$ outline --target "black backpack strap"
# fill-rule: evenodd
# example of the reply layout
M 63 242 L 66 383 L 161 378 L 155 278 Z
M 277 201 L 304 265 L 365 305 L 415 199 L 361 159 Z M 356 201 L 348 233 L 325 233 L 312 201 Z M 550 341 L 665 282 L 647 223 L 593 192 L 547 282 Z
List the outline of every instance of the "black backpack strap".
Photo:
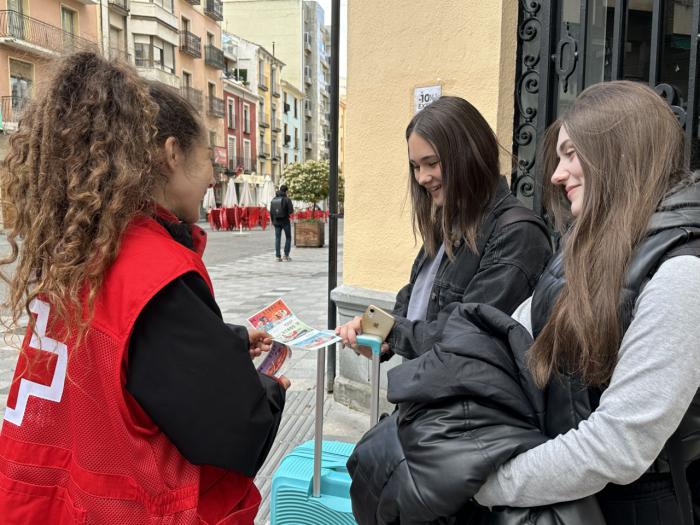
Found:
M 543 219 L 537 215 L 531 210 L 523 206 L 515 206 L 508 209 L 499 216 L 496 222 L 496 228 L 500 230 L 501 229 L 512 224 L 520 222 L 529 222 L 535 224 L 551 242 L 551 233 Z

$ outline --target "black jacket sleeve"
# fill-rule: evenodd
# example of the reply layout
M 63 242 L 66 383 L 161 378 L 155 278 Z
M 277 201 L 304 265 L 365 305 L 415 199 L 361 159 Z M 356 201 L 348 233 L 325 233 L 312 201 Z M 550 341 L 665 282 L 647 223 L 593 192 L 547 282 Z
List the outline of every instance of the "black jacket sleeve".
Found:
M 150 301 L 138 317 L 129 344 L 129 357 L 126 375 L 126 388 L 189 462 L 196 464 L 207 464 L 235 471 L 252 477 L 262 465 L 271 447 L 279 426 L 285 399 L 285 390 L 272 378 L 258 374 L 249 355 L 249 342 L 246 327 L 227 326 L 222 320 L 220 312 L 206 284 L 198 274 L 189 273 L 171 282 Z
M 518 222 L 509 225 L 492 235 L 484 250 L 477 273 L 466 287 L 462 296 L 455 297 L 455 302 L 489 304 L 510 315 L 526 299 L 530 296 L 535 285 L 551 254 L 550 242 L 532 222 Z M 410 359 L 419 356 L 439 340 L 442 323 L 439 318 L 433 321 L 410 321 L 404 317 L 395 317 L 395 324 L 388 338 L 390 349 L 395 353 Z M 409 298 L 407 289 L 401 289 L 405 297 L 401 297 L 402 304 L 408 305 Z

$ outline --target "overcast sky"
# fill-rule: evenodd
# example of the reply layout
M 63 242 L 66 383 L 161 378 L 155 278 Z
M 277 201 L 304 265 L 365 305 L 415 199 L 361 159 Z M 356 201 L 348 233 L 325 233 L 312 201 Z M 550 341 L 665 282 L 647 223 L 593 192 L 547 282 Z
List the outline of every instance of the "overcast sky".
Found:
M 341 10 L 341 19 L 340 23 L 341 27 L 340 36 L 340 77 L 346 77 L 347 65 L 347 15 L 347 0 L 340 0 Z M 324 21 L 326 25 L 331 26 L 331 16 L 332 0 L 315 0 L 324 8 Z

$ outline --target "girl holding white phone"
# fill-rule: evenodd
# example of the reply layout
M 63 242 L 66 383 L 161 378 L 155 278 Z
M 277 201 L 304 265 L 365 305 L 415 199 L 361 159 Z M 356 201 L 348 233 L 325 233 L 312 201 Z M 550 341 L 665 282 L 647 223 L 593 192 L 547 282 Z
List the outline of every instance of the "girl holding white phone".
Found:
M 490 304 L 509 314 L 530 294 L 551 253 L 549 236 L 543 222 L 511 195 L 505 178 L 500 175 L 498 143 L 494 133 L 480 112 L 466 100 L 456 97 L 442 97 L 413 117 L 406 130 L 408 165 L 414 235 L 420 235 L 422 246 L 414 262 L 408 284 L 399 291 L 393 312 L 394 324 L 383 347 L 385 360 L 394 353 L 410 359 L 419 355 L 429 348 L 434 338 L 434 324 L 440 312 L 449 304 L 474 302 Z M 335 329 L 343 342 L 362 352 L 356 345 L 356 335 L 362 332 L 362 320 L 359 316 Z

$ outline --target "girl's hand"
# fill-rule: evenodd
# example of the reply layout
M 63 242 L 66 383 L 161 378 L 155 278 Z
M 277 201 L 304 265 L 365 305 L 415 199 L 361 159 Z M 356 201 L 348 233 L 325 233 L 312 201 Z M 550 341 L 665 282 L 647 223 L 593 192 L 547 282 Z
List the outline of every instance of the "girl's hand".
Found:
M 271 336 L 266 332 L 258 330 L 248 329 L 250 347 L 249 348 L 250 357 L 253 358 L 260 356 L 262 352 L 266 352 L 270 350 L 272 342 Z
M 356 337 L 362 333 L 361 322 L 361 316 L 356 316 L 355 318 L 343 325 L 339 326 L 335 329 L 335 333 L 341 338 L 344 345 L 349 346 L 359 355 L 362 355 L 370 360 L 372 356 L 371 348 L 357 345 Z M 389 347 L 388 343 L 384 342 L 381 347 L 381 353 L 389 352 Z
M 282 375 L 276 378 L 278 383 L 280 384 L 285 391 L 289 389 L 291 385 L 291 383 L 289 379 Z
M 361 316 L 357 316 L 350 321 L 335 328 L 335 333 L 340 337 L 344 345 L 349 346 L 355 349 L 357 345 L 356 336 L 362 333 Z

